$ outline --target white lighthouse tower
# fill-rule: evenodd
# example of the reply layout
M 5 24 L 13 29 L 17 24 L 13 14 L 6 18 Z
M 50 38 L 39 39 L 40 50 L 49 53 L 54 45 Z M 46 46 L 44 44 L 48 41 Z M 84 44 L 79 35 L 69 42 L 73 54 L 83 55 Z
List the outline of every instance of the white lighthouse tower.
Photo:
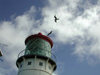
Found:
M 16 62 L 16 64 L 19 70 L 18 71 L 18 75 L 52 75 L 52 74 L 56 69 L 57 66 L 56 65 L 55 61 L 51 58 L 52 54 L 51 53 L 51 49 L 53 45 L 53 44 L 52 40 L 48 37 L 44 35 L 41 34 L 41 33 L 37 33 L 39 34 L 32 35 L 26 38 L 25 43 L 26 47 L 24 51 L 24 54 L 21 56 L 20 55 L 23 51 L 21 51 L 18 58 Z

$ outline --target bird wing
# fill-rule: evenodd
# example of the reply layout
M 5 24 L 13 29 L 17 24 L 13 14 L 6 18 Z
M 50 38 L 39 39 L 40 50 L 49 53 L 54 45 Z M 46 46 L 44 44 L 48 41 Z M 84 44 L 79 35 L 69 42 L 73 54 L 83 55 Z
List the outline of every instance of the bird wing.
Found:
M 57 19 L 55 19 L 55 22 L 57 22 Z
M 2 52 L 0 50 L 0 56 L 2 56 Z
M 59 20 L 59 18 L 56 19 Z
M 60 19 L 58 18 L 55 16 L 54 15 L 55 21 L 56 22 L 58 22 L 56 21 Z
M 46 35 L 48 36 L 53 32 L 51 31 Z
M 58 17 L 54 16 L 55 19 L 58 19 L 56 18 Z

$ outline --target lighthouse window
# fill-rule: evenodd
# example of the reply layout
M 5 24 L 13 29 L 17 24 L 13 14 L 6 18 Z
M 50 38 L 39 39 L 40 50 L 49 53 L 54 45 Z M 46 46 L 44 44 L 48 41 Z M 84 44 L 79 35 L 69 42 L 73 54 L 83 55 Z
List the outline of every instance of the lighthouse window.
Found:
M 42 66 L 43 66 L 43 62 L 39 62 L 39 65 Z
M 31 65 L 32 62 L 28 62 L 28 65 Z

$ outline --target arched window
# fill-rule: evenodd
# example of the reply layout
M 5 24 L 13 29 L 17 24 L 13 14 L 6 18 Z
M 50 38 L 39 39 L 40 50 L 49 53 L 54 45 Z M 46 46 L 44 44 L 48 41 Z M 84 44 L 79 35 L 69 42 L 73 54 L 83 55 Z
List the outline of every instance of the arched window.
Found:
M 32 62 L 30 60 L 27 65 L 31 65 Z
M 42 66 L 43 66 L 43 62 L 39 62 L 39 65 Z

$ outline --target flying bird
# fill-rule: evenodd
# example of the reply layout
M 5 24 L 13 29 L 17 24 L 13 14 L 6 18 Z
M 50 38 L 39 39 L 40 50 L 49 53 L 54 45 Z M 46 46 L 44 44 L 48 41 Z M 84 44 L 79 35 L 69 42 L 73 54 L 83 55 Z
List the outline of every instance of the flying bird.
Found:
M 0 52 L 0 61 L 3 62 L 3 59 L 1 58 L 3 55 L 1 49 Z
M 0 49 L 0 57 L 3 55 Z
M 48 36 L 53 32 L 51 31 L 46 35 Z
M 55 22 L 58 22 L 56 21 L 60 19 L 55 16 L 57 15 L 54 16 L 55 20 L 54 18 Z

